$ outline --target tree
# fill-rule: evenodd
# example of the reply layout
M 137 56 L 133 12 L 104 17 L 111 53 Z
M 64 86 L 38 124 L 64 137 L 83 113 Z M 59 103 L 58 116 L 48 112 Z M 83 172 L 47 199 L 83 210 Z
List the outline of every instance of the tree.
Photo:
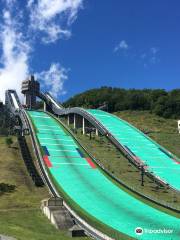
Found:
M 92 89 L 77 95 L 76 95 L 65 102 L 64 105 L 67 107 L 74 107 L 97 108 L 103 105 L 105 101 L 108 106 L 108 111 L 110 112 L 126 110 L 147 110 L 156 114 L 163 117 L 170 118 L 180 118 L 180 89 L 175 89 L 171 91 L 166 91 L 163 89 L 127 89 L 107 87 L 104 86 L 98 89 Z
M 6 138 L 6 144 L 8 145 L 9 149 L 13 143 L 13 141 L 11 137 L 7 137 L 9 138 Z

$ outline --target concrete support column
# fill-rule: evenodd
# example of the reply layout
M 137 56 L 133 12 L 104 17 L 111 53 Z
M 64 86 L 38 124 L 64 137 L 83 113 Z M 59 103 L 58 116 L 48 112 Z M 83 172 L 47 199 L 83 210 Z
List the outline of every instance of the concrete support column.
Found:
M 85 118 L 83 116 L 83 127 L 82 125 L 83 129 L 82 128 L 83 131 L 83 136 L 85 133 Z
M 24 95 L 24 105 L 26 105 L 26 95 Z
M 70 121 L 70 117 L 68 113 L 67 118 L 67 123 L 69 127 Z
M 99 136 L 99 133 L 97 127 L 96 130 L 96 136 Z
M 76 114 L 74 114 L 74 129 L 76 129 Z
M 45 101 L 44 103 L 44 110 L 46 113 L 46 106 L 47 108 Z

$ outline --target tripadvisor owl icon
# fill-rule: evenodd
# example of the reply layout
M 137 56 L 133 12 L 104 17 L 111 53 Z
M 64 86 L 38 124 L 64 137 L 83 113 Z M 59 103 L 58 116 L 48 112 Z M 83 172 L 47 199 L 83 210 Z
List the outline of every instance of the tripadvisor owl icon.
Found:
M 142 235 L 143 233 L 143 229 L 140 227 L 138 227 L 135 229 L 135 233 L 138 235 Z

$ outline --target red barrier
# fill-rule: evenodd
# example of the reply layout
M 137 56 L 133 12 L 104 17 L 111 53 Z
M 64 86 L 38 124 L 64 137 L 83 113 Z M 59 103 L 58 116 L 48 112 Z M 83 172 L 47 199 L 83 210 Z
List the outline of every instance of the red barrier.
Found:
M 172 159 L 176 164 L 180 164 L 180 161 L 179 163 L 176 159 L 172 158 Z
M 87 161 L 92 168 L 96 168 L 96 166 L 92 161 L 90 158 L 86 158 Z
M 47 167 L 50 167 L 48 168 L 52 167 L 52 164 L 49 159 L 47 155 L 46 154 L 43 158 L 44 161 Z

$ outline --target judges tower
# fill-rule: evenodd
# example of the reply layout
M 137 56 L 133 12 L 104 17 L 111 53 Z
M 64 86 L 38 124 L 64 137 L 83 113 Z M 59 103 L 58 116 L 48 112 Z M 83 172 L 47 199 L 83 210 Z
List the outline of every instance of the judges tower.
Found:
M 40 95 L 39 94 L 40 89 L 40 85 L 38 81 L 35 81 L 35 80 L 33 75 L 32 74 L 29 78 L 22 82 L 22 86 L 21 91 L 24 95 L 25 97 L 25 105 L 30 109 L 34 108 L 36 105 L 36 96 Z

